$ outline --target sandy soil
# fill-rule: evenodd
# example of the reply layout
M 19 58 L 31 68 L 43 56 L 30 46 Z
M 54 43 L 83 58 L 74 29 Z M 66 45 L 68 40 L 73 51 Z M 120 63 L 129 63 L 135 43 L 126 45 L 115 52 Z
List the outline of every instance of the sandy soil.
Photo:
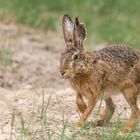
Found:
M 46 33 L 42 31 L 38 30 L 33 30 L 26 27 L 19 26 L 12 24 L 0 24 L 0 49 L 4 49 L 8 48 L 10 50 L 12 58 L 12 63 L 7 66 L 0 66 L 0 86 L 1 84 L 0 93 L 0 140 L 7 140 L 11 139 L 11 133 L 12 135 L 12 139 L 17 139 L 21 136 L 22 120 L 24 120 L 25 125 L 24 127 L 29 129 L 29 137 L 26 138 L 31 140 L 30 134 L 32 129 L 33 131 L 41 129 L 39 123 L 43 105 L 46 106 L 48 101 L 51 95 L 50 102 L 46 112 L 44 112 L 47 119 L 48 126 L 55 132 L 56 126 L 62 125 L 63 119 L 63 113 L 66 119 L 69 115 L 68 127 L 72 125 L 79 119 L 79 113 L 78 113 L 75 101 L 75 93 L 70 87 L 67 81 L 63 80 L 60 75 L 58 70 L 59 66 L 59 60 L 61 52 L 64 48 L 64 44 L 62 35 L 50 32 Z M 114 117 L 111 119 L 113 123 L 118 117 L 123 119 L 127 118 L 130 114 L 130 110 L 122 95 L 112 97 L 117 107 Z M 93 121 L 97 116 L 98 104 L 89 118 L 89 121 Z M 41 132 L 34 135 L 36 139 L 43 140 Z M 104 104 L 101 105 L 101 111 L 103 110 Z M 71 133 L 71 129 L 68 129 L 69 133 Z M 139 104 L 140 106 L 140 99 Z M 14 119 L 11 118 L 14 117 Z

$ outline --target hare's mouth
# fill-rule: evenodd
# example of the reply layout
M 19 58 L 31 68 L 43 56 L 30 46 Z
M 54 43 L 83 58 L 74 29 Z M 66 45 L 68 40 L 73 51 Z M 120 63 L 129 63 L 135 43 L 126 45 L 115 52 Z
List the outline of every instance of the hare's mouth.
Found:
M 69 78 L 69 74 L 66 72 L 61 72 L 62 78 L 66 79 Z
M 69 76 L 66 72 L 62 77 L 65 79 L 69 78 Z

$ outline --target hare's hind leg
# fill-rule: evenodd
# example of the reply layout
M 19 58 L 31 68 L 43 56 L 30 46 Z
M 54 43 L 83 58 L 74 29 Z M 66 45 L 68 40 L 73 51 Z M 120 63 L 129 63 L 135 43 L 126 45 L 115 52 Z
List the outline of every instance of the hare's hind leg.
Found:
M 84 113 L 87 107 L 85 103 L 81 94 L 79 93 L 77 93 L 76 101 L 78 108 L 81 113 Z
M 115 105 L 112 100 L 110 96 L 109 98 L 105 99 L 106 108 L 104 112 L 99 119 L 96 120 L 95 123 L 97 126 L 102 126 L 104 124 L 108 123 L 112 117 L 115 110 Z
M 136 84 L 138 94 L 140 94 L 140 82 Z
M 131 110 L 131 116 L 129 120 L 128 120 L 126 124 L 122 129 L 123 132 L 127 132 L 131 131 L 136 124 L 137 124 L 139 115 L 140 115 L 140 113 L 137 103 L 137 90 L 135 86 L 133 85 L 131 86 L 130 86 L 122 90 L 124 96 L 130 106 Z

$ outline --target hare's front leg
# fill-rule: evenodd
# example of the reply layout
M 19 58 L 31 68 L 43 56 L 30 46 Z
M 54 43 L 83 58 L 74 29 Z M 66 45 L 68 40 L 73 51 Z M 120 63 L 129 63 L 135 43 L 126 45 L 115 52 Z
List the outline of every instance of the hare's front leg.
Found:
M 94 107 L 95 106 L 97 101 L 95 99 L 91 98 L 89 101 L 88 105 L 81 117 L 77 125 L 79 127 L 81 127 L 85 121 L 92 111 Z
M 84 113 L 87 107 L 82 97 L 82 94 L 78 93 L 77 94 L 76 101 L 78 108 L 81 113 Z
M 128 87 L 123 89 L 122 91 L 125 98 L 130 106 L 131 110 L 131 116 L 127 123 L 126 124 L 122 129 L 123 132 L 127 132 L 132 130 L 132 128 L 136 125 L 138 121 L 138 117 L 140 116 L 140 111 L 137 104 L 137 90 L 135 86 L 133 85 L 132 85 Z
M 110 97 L 106 99 L 105 100 L 106 108 L 104 112 L 99 119 L 96 120 L 95 123 L 97 126 L 100 126 L 104 124 L 109 122 L 112 117 L 115 110 L 115 105 Z

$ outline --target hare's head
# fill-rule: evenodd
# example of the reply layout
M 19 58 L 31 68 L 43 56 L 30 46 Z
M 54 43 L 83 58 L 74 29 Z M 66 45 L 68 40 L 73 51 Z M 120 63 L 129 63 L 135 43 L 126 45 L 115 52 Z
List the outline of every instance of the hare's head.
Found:
M 68 15 L 64 15 L 63 17 L 62 24 L 64 36 L 65 42 L 66 44 L 66 48 L 64 52 L 62 53 L 60 65 L 60 71 L 63 77 L 65 78 L 72 77 L 77 73 L 81 73 L 84 69 L 85 68 L 84 61 L 84 55 L 83 50 L 84 52 L 83 44 L 84 38 L 85 40 L 86 32 L 84 24 L 81 24 L 77 16 L 75 19 L 75 20 L 74 24 L 71 19 Z

